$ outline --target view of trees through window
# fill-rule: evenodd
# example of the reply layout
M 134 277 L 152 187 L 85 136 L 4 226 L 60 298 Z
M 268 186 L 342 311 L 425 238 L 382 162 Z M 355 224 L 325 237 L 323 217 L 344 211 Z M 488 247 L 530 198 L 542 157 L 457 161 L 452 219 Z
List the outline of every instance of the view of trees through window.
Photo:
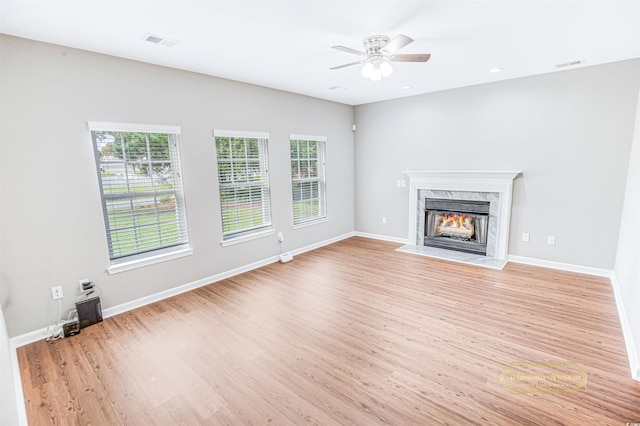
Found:
M 239 235 L 257 231 L 271 226 L 271 218 L 267 153 L 267 138 L 262 138 L 215 135 L 221 210 L 223 230 L 223 238 L 232 238 Z
M 325 164 L 325 142 L 320 140 L 290 139 L 290 146 L 292 185 L 294 225 L 319 219 L 326 217 L 325 174 L 324 170 Z
M 178 155 L 178 140 L 175 134 L 159 133 L 108 131 L 101 130 L 92 132 L 97 165 L 99 169 L 100 184 L 110 257 L 112 260 L 187 243 L 186 220 L 184 210 Z

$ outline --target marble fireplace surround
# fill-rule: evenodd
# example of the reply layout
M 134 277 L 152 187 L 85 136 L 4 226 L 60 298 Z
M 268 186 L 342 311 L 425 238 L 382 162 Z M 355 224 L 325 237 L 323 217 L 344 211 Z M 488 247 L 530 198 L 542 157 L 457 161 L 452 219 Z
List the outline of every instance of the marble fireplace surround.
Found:
M 507 259 L 513 182 L 522 172 L 508 171 L 490 172 L 482 171 L 468 172 L 444 171 L 405 171 L 404 174 L 409 177 L 409 225 L 408 236 L 409 248 L 404 250 L 439 257 L 437 253 L 442 253 L 442 257 L 463 261 L 468 259 L 470 263 L 476 263 L 472 260 L 477 258 L 479 265 L 491 260 L 504 261 L 499 268 L 503 266 Z M 424 247 L 425 198 L 431 198 L 486 201 L 490 202 L 489 224 L 486 256 L 470 255 L 446 250 Z

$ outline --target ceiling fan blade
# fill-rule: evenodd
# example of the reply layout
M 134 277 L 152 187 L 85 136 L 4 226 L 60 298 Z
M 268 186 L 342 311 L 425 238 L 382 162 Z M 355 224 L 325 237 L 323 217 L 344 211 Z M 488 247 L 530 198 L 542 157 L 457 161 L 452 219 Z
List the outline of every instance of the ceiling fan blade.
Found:
M 329 69 L 331 70 L 339 69 L 355 65 L 360 64 L 363 62 L 361 61 L 356 61 L 358 62 L 354 62 L 338 66 L 336 66 Z
M 332 48 L 348 53 L 359 55 L 364 55 L 365 53 L 348 47 L 342 46 L 332 46 Z
M 391 40 L 384 46 L 382 46 L 382 49 L 388 51 L 386 52 L 392 53 L 400 49 L 414 41 L 411 38 L 400 34 Z
M 425 62 L 429 60 L 432 54 L 397 54 L 392 56 L 390 60 L 393 62 Z

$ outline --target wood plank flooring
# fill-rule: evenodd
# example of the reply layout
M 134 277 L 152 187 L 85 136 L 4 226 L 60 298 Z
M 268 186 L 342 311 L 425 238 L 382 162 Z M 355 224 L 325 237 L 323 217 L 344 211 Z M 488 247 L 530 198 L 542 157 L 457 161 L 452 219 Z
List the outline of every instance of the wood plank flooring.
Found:
M 107 319 L 83 330 L 80 335 L 49 343 L 41 341 L 17 349 L 30 425 L 172 425 L 176 424 L 291 425 L 467 425 L 620 425 L 640 421 L 640 383 L 631 380 L 623 339 L 611 287 L 607 279 L 510 263 L 502 272 L 396 252 L 397 244 L 354 237 L 296 257 L 292 263 L 271 265 Z M 541 374 L 560 371 L 557 363 L 571 363 L 568 368 L 586 373 L 586 385 L 571 393 L 566 387 L 546 388 L 547 393 L 533 392 Z M 501 374 L 513 363 L 532 363 L 528 375 L 518 375 L 510 388 L 501 382 Z M 566 385 L 576 378 L 564 377 Z

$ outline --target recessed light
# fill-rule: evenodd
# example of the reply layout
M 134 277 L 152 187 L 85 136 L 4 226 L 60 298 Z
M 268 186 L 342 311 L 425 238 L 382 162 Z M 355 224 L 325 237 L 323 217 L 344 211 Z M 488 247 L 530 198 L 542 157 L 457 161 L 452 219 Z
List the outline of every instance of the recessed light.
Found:
M 403 85 L 405 86 L 401 86 L 401 89 L 405 90 L 410 89 L 413 87 L 409 85 Z
M 503 70 L 502 68 L 493 68 L 488 71 L 491 73 L 497 73 Z

